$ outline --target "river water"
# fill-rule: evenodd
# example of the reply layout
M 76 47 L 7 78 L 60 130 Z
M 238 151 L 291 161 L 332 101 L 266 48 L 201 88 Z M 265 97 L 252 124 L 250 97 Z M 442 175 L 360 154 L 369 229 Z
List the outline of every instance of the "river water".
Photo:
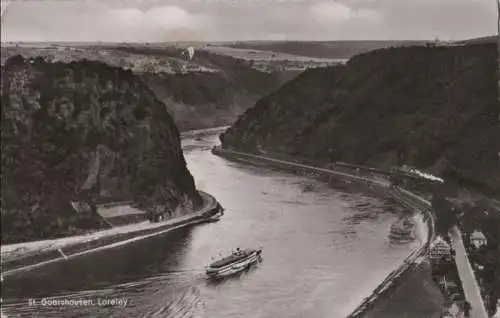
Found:
M 420 242 L 405 245 L 391 245 L 387 239 L 388 229 L 403 210 L 384 198 L 378 198 L 365 190 L 342 186 L 332 186 L 309 177 L 292 175 L 265 167 L 229 161 L 211 154 L 209 150 L 216 142 L 216 135 L 212 133 L 203 137 L 185 136 L 182 142 L 188 167 L 196 179 L 197 187 L 214 195 L 227 210 L 221 221 L 173 231 L 164 235 L 136 242 L 116 248 L 49 265 L 27 272 L 7 277 L 2 285 L 3 311 L 10 317 L 202 317 L 215 318 L 238 317 L 298 317 L 346 317 Z M 215 284 L 205 280 L 203 267 L 211 262 L 211 257 L 227 253 L 235 247 L 263 247 L 263 262 L 253 269 L 239 276 Z M 59 300 L 76 299 L 93 301 L 93 305 L 77 306 L 59 306 L 39 305 L 44 297 L 54 297 Z M 99 300 L 120 298 L 128 301 L 126 307 L 101 305 Z M 39 303 L 29 303 L 30 298 Z

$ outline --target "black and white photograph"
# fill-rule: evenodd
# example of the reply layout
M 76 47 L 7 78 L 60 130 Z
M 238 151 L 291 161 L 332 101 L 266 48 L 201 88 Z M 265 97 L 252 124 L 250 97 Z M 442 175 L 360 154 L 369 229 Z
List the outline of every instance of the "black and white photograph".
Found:
M 206 318 L 500 318 L 500 0 L 1 0 L 1 317 Z

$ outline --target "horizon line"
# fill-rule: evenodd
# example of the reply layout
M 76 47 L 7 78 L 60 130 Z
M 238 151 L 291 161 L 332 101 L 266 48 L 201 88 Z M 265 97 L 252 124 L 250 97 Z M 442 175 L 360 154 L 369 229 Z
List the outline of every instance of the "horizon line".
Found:
M 437 37 L 430 39 L 372 39 L 354 40 L 356 39 L 348 40 L 303 40 L 297 39 L 275 40 L 250 40 L 246 39 L 236 40 L 184 40 L 158 41 L 106 41 L 102 40 L 86 41 L 53 40 L 45 41 L 23 41 L 15 40 L 8 41 L 0 40 L 0 44 L 16 44 L 45 43 L 56 44 L 60 43 L 79 44 L 166 44 L 189 43 L 204 43 L 208 44 L 213 43 L 232 43 L 265 42 L 279 43 L 282 42 L 303 42 L 314 43 L 337 42 L 437 42 L 435 41 L 444 42 L 456 42 L 495 38 L 500 36 L 499 34 L 493 33 L 495 34 L 472 37 L 456 39 L 441 39 Z

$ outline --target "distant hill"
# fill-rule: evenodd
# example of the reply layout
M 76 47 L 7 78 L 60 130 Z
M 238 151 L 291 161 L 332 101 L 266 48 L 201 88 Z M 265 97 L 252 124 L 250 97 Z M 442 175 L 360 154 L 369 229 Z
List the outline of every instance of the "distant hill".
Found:
M 265 70 L 259 70 L 252 66 L 254 62 L 216 54 L 202 50 L 197 50 L 192 60 L 188 60 L 185 48 L 172 46 L 105 44 L 94 45 L 84 44 L 68 46 L 64 44 L 45 44 L 45 47 L 14 46 L 2 47 L 2 63 L 8 58 L 18 54 L 26 57 L 41 57 L 50 62 L 68 62 L 85 60 L 98 61 L 112 66 L 130 70 L 144 81 L 155 94 L 167 107 L 180 130 L 198 129 L 231 124 L 242 113 L 262 96 L 277 88 L 300 72 L 275 69 L 272 64 Z
M 254 42 L 235 42 L 223 44 L 226 46 L 237 48 L 271 51 L 295 55 L 322 58 L 349 58 L 357 54 L 364 53 L 377 49 L 398 46 L 423 45 L 429 41 L 256 41 Z
M 203 51 L 198 53 L 194 60 L 199 65 L 218 70 L 217 72 L 194 72 L 178 73 L 144 72 L 140 76 L 156 95 L 167 107 L 181 130 L 197 129 L 231 124 L 246 110 L 253 105 L 261 97 L 273 91 L 298 74 L 297 72 L 262 72 L 251 67 L 248 62 L 226 56 L 215 55 Z
M 245 112 L 231 128 L 221 136 L 223 147 L 254 151 L 261 150 L 299 156 L 324 164 L 334 161 L 340 161 L 384 167 L 405 164 L 429 171 L 462 184 L 476 187 L 500 197 L 500 164 L 498 154 L 500 147 L 500 129 L 497 124 L 499 111 L 497 85 L 497 47 L 493 44 L 461 46 L 423 46 L 381 49 L 354 56 L 346 65 L 308 70 L 272 93 L 259 100 L 254 107 Z
M 463 44 L 488 44 L 497 43 L 498 41 L 498 37 L 495 35 L 491 36 L 488 36 L 470 39 L 461 41 L 457 41 L 456 43 Z

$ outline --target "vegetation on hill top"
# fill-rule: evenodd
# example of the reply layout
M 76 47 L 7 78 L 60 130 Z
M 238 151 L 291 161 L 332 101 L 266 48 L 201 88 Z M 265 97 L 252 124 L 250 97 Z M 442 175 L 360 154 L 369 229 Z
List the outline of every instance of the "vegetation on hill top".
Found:
M 85 230 L 101 228 L 106 226 L 95 212 L 95 204 L 106 198 L 132 199 L 143 208 L 174 216 L 187 212 L 202 202 L 195 188 L 193 179 L 186 167 L 181 148 L 179 132 L 165 107 L 139 78 L 128 71 L 97 62 L 83 61 L 68 63 L 49 63 L 40 58 L 27 60 L 18 55 L 8 60 L 2 68 L 1 96 L 2 108 L 2 243 L 9 243 L 58 237 L 80 233 Z M 74 208 L 70 202 L 83 202 L 83 209 Z
M 250 151 L 265 150 L 304 157 L 324 163 L 338 161 L 384 167 L 406 164 L 440 175 L 459 184 L 476 187 L 493 196 L 500 196 L 500 167 L 498 153 L 500 142 L 500 133 L 497 121 L 499 108 L 497 91 L 496 64 L 497 50 L 494 44 L 450 47 L 406 47 L 382 49 L 355 56 L 346 65 L 306 71 L 277 90 L 261 99 L 240 117 L 236 123 L 221 136 L 223 146 Z

